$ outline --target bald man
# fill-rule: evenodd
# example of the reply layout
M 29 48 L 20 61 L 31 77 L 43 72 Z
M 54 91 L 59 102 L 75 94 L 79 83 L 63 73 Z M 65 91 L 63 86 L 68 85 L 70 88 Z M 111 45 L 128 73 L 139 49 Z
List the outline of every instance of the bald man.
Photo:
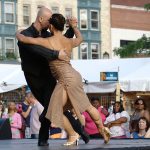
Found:
M 60 52 L 52 50 L 39 46 L 26 44 L 19 42 L 18 41 L 19 50 L 21 61 L 22 69 L 24 73 L 27 83 L 36 99 L 44 106 L 44 110 L 40 116 L 41 126 L 39 134 L 39 138 L 38 145 L 41 146 L 48 146 L 49 131 L 50 123 L 45 117 L 50 98 L 56 84 L 56 80 L 52 77 L 48 63 L 49 60 L 60 59 L 65 59 L 66 55 L 64 51 L 60 51 Z M 47 31 L 49 24 L 49 20 L 52 15 L 52 13 L 48 8 L 44 7 L 42 7 L 39 11 L 37 15 L 37 17 L 35 21 L 30 27 L 25 30 L 22 31 L 22 34 L 32 37 L 36 38 L 37 37 L 41 37 L 45 38 L 51 36 L 51 33 Z M 74 33 L 72 28 L 70 27 L 67 31 L 65 35 L 66 37 L 71 38 L 73 37 Z M 70 25 L 72 25 L 71 22 L 70 20 Z

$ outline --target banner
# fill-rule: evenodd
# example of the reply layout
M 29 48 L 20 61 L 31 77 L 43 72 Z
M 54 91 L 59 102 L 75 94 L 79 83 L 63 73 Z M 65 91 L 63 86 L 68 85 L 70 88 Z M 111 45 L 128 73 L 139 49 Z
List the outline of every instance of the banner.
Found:
M 118 81 L 118 72 L 100 72 L 100 81 Z

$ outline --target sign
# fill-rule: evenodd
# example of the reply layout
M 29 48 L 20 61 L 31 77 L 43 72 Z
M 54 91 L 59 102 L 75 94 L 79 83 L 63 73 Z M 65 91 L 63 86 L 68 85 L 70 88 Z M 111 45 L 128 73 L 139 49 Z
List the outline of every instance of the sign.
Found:
M 118 72 L 100 72 L 100 81 L 118 81 Z

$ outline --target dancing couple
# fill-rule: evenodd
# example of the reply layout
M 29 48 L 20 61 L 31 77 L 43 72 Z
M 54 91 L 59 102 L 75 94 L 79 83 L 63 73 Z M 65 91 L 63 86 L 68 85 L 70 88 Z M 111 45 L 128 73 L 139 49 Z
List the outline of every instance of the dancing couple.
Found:
M 48 91 L 53 95 L 49 94 L 50 101 L 48 107 L 44 105 L 47 111 L 42 114 L 46 116 L 41 117 L 48 121 L 49 120 L 53 126 L 63 128 L 67 132 L 68 136 L 67 142 L 63 144 L 67 146 L 77 144 L 79 139 L 79 134 L 75 132 L 68 119 L 63 113 L 65 110 L 69 109 L 74 108 L 76 115 L 82 124 L 82 117 L 81 112 L 87 111 L 95 123 L 97 127 L 99 132 L 104 138 L 104 142 L 107 144 L 110 138 L 110 133 L 108 128 L 104 127 L 100 116 L 96 108 L 92 106 L 83 88 L 82 79 L 81 75 L 72 67 L 70 63 L 71 53 L 73 48 L 79 46 L 83 40 L 83 38 L 80 32 L 77 27 L 77 23 L 76 19 L 72 18 L 71 26 L 71 30 L 73 30 L 76 38 L 70 38 L 66 37 L 62 34 L 66 22 L 64 17 L 60 14 L 52 14 L 50 10 L 44 7 L 43 7 L 38 14 L 39 18 L 39 25 L 44 20 L 43 14 L 47 13 L 51 14 L 49 18 L 47 18 L 48 23 L 47 27 L 48 27 L 52 36 L 40 36 L 42 37 L 29 36 L 23 33 L 23 31 L 18 31 L 16 35 L 18 40 L 20 44 L 34 46 L 32 45 L 36 45 L 44 47 L 52 53 L 52 51 L 59 55 L 61 50 L 65 50 L 66 56 L 62 59 L 55 59 L 51 60 L 47 59 L 48 66 L 49 71 L 47 72 L 49 76 L 42 80 L 46 80 L 43 82 L 49 82 L 47 81 L 53 82 L 52 80 L 54 77 L 57 82 L 54 90 L 49 90 L 53 87 L 48 86 Z M 42 96 L 47 93 L 44 90 L 40 97 L 36 97 L 35 92 L 36 88 L 39 90 L 39 86 L 34 88 L 33 93 L 37 99 L 43 100 Z M 29 48 L 28 51 L 24 50 L 24 54 L 29 52 L 30 50 Z M 31 89 L 32 91 L 32 83 L 30 83 Z M 43 62 L 39 60 L 38 64 Z M 37 76 L 34 74 L 33 78 Z M 36 61 L 32 63 L 36 64 Z M 26 78 L 28 80 L 28 74 Z M 48 79 L 48 77 L 52 79 L 51 80 Z M 46 66 L 42 66 L 46 68 L 47 70 Z M 41 75 L 42 78 L 45 77 Z M 21 45 L 19 48 L 21 49 Z M 41 58 L 43 59 L 43 55 Z M 41 79 L 38 81 L 39 83 Z M 40 143 L 40 136 L 39 141 Z M 42 74 L 42 72 L 39 73 Z

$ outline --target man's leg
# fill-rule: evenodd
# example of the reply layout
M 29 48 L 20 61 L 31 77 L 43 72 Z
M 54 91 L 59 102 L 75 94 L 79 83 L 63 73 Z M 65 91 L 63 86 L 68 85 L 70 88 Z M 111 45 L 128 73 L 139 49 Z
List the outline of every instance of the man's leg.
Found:
M 39 77 L 37 76 L 31 75 L 33 74 L 24 73 L 26 78 L 28 82 L 28 84 L 33 94 L 38 101 L 43 105 L 44 109 L 44 110 L 40 116 L 39 119 L 41 123 L 41 127 L 39 132 L 39 136 L 38 145 L 41 146 L 48 146 L 49 130 L 50 125 L 50 121 L 49 120 L 45 118 L 45 114 L 46 114 L 50 99 L 52 93 L 56 84 L 56 80 L 50 75 L 50 72 L 48 77 L 44 75 Z

